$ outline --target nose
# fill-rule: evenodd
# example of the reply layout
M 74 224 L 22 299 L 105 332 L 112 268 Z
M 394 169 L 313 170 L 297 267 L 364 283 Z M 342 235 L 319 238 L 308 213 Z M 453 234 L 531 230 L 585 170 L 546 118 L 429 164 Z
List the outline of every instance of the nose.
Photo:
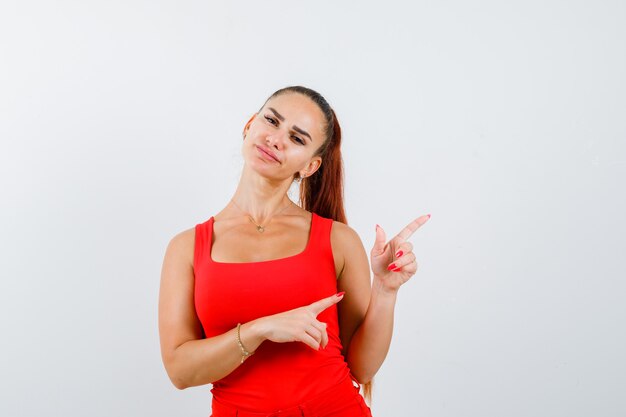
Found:
M 284 137 L 285 136 L 280 133 L 275 133 L 271 135 L 267 135 L 266 140 L 266 144 L 267 142 L 268 146 L 272 147 L 276 149 L 280 149 L 283 147 L 284 139 L 285 141 Z

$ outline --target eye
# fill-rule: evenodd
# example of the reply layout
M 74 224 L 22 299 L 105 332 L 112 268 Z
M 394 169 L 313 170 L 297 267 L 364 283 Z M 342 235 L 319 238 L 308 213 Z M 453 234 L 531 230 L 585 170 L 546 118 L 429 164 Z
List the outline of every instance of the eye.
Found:
M 272 124 L 272 125 L 277 126 L 277 123 L 275 119 L 271 117 L 267 116 L 264 116 L 266 120 Z M 301 145 L 305 145 L 306 144 L 305 141 L 300 138 L 296 136 L 292 136 L 295 140 L 295 141 Z

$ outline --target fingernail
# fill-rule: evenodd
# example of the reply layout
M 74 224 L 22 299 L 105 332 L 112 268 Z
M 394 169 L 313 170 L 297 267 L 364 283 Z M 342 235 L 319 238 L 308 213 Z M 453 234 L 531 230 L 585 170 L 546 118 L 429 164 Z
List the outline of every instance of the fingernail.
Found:
M 377 224 L 376 225 L 376 232 L 380 226 Z
M 392 272 L 396 272 L 401 270 L 401 267 L 399 267 L 397 268 L 392 270 Z
M 404 251 L 401 250 L 397 251 L 395 255 L 397 259 L 398 258 L 401 256 L 402 256 L 403 252 Z
M 396 263 L 393 263 L 386 268 L 391 271 L 392 270 L 398 267 L 394 264 Z
M 428 218 L 432 217 L 431 216 L 431 214 L 428 214 Z
M 341 297 L 346 293 L 342 291 L 342 292 L 337 293 L 336 295 L 337 297 Z

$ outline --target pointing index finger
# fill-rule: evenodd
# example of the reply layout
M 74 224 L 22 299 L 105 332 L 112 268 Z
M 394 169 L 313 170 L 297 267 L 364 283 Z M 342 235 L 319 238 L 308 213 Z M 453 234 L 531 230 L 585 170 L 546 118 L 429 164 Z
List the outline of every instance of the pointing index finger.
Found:
M 316 316 L 329 307 L 339 302 L 343 297 L 344 292 L 340 292 L 329 297 L 324 298 L 313 303 L 308 306 L 313 309 L 313 311 Z
M 401 230 L 396 236 L 402 240 L 402 241 L 406 241 L 410 236 L 424 224 L 427 222 L 430 217 L 430 214 L 424 215 L 417 218 L 410 223 Z

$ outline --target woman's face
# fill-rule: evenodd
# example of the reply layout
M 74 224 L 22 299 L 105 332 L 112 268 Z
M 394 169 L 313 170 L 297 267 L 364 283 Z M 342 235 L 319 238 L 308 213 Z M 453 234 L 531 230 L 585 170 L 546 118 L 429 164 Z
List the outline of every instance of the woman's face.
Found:
M 321 110 L 310 98 L 298 93 L 285 93 L 269 100 L 260 111 L 253 116 L 244 129 L 245 138 L 243 142 L 242 153 L 247 165 L 264 176 L 277 180 L 291 178 L 297 172 L 310 176 L 319 166 L 322 159 L 318 156 L 312 157 L 323 141 L 324 116 Z

